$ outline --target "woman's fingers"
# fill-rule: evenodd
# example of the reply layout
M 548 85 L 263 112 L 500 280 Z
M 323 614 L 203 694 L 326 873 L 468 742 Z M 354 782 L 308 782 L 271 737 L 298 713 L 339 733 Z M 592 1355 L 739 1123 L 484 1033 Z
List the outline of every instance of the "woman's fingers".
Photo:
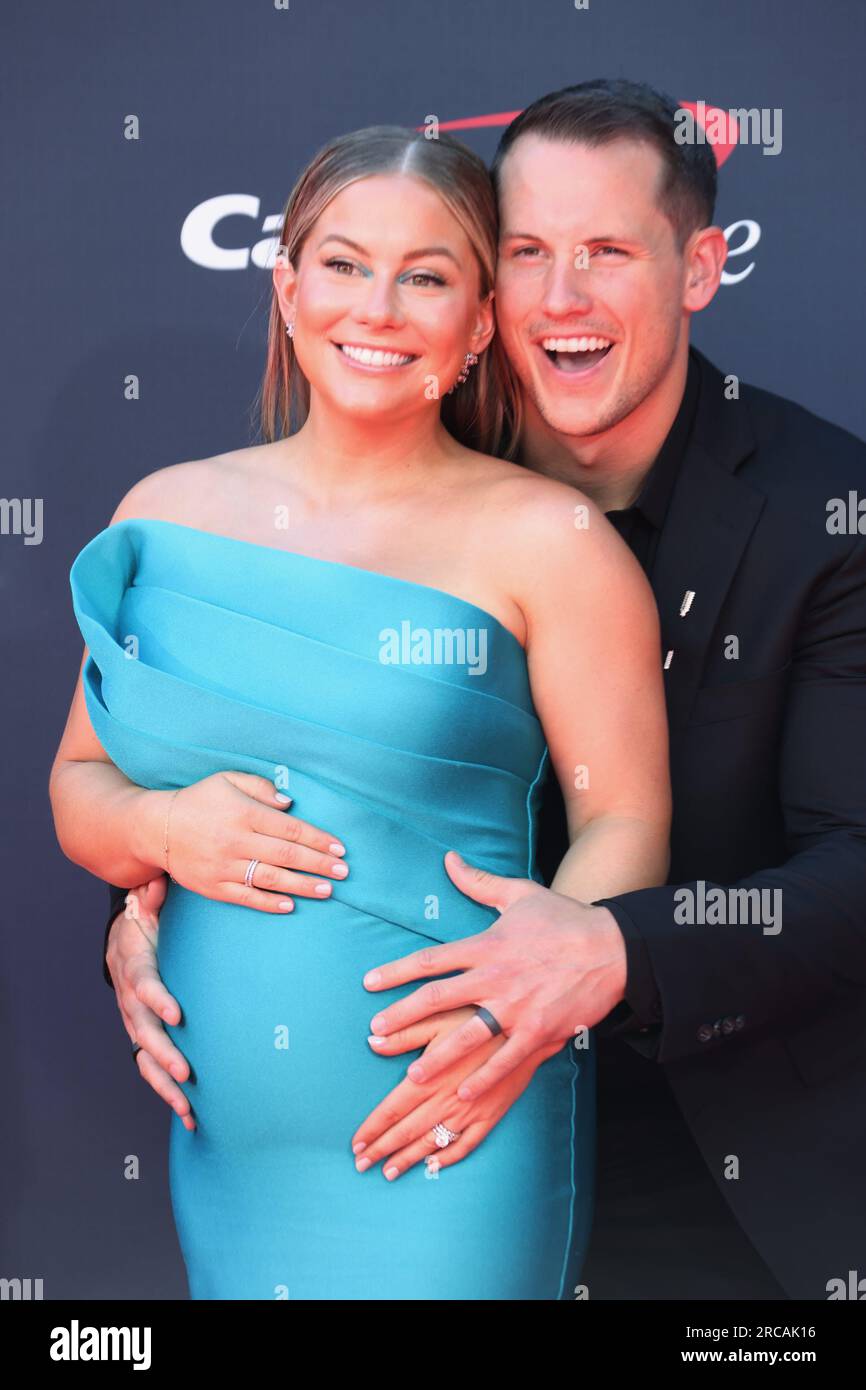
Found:
M 345 847 L 336 836 L 284 811 L 277 814 L 266 805 L 258 804 L 251 808 L 249 823 L 251 829 L 260 834 L 277 838 L 282 842 L 305 846 L 324 855 L 339 856 L 345 853 Z
M 263 862 L 278 868 L 342 879 L 348 876 L 348 865 L 344 858 L 337 857 L 334 853 L 324 853 L 310 848 L 299 842 L 287 842 L 272 836 L 259 834 L 251 837 L 248 843 L 238 848 L 244 853 L 249 852 L 249 857 L 255 856 Z
M 464 1023 L 446 1034 L 434 1036 L 421 1058 L 414 1060 L 407 1069 L 407 1077 L 416 1082 L 429 1081 L 489 1041 L 493 1035 L 488 1025 L 473 1010 Z
M 181 1118 L 186 1128 L 190 1130 L 195 1129 L 195 1122 L 191 1112 L 191 1106 L 186 1096 L 180 1088 L 142 1045 L 136 1056 L 137 1065 L 143 1078 L 154 1090 Z
M 431 1131 L 420 1140 L 389 1156 L 383 1170 L 385 1177 L 392 1182 L 422 1160 L 427 1161 L 427 1176 L 433 1180 L 439 1169 L 455 1164 L 470 1153 L 494 1127 L 493 1119 L 468 1124 L 460 1133 L 459 1138 L 442 1148 L 437 1145 Z
M 273 915 L 291 913 L 295 908 L 294 900 L 283 893 L 269 892 L 245 884 L 242 879 L 246 864 L 241 868 L 241 880 L 224 881 L 216 885 L 216 890 L 213 895 L 218 900 L 246 907 Z M 259 872 L 258 867 L 256 871 L 257 877 Z

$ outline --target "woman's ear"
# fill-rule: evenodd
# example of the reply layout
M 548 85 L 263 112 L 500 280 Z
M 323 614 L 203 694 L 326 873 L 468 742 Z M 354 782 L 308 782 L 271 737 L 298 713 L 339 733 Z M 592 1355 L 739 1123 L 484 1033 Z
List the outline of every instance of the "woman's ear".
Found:
M 297 272 L 289 259 L 287 249 L 281 245 L 278 249 L 272 274 L 272 278 L 283 319 L 286 324 L 293 322 L 295 317 L 295 304 L 297 293 Z
M 493 306 L 494 291 L 492 289 L 485 298 L 479 304 L 474 327 L 470 340 L 471 350 L 479 354 L 490 344 L 496 328 Z

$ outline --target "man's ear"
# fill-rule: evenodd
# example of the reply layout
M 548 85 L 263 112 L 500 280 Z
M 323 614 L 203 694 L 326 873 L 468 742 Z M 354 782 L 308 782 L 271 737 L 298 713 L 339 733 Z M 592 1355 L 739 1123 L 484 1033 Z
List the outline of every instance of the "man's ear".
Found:
M 283 319 L 286 324 L 294 321 L 295 315 L 295 304 L 297 292 L 297 272 L 288 257 L 285 247 L 279 247 L 272 273 L 273 281 Z
M 470 341 L 471 350 L 479 354 L 488 346 L 494 335 L 496 326 L 493 308 L 494 291 L 492 289 L 479 305 Z
M 719 226 L 711 226 L 694 233 L 687 244 L 685 252 L 685 280 L 683 308 L 692 312 L 701 310 L 709 304 L 718 289 L 729 249 L 723 231 Z

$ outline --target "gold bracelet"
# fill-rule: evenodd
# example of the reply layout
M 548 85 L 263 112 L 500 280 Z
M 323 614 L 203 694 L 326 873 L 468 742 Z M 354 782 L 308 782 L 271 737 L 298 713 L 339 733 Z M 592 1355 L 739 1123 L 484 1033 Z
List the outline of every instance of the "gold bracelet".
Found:
M 169 820 L 175 797 L 180 789 L 178 787 L 172 794 L 168 806 L 166 816 L 164 831 L 164 853 L 165 867 L 166 871 L 173 882 L 177 882 L 172 876 L 169 868 L 168 851 L 168 834 Z

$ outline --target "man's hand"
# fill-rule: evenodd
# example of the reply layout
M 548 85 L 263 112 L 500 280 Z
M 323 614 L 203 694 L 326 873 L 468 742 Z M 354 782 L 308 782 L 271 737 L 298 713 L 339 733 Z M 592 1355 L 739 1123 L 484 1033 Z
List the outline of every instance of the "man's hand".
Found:
M 189 1101 L 177 1083 L 189 1079 L 189 1065 L 163 1028 L 163 1022 L 176 1025 L 182 1016 L 179 1005 L 163 984 L 158 972 L 156 945 L 158 930 L 158 913 L 165 898 L 167 878 L 163 875 L 129 891 L 126 909 L 115 918 L 110 931 L 106 957 L 123 1023 L 131 1040 L 142 1045 L 135 1058 L 142 1076 L 161 1098 L 171 1105 L 189 1130 L 196 1128 Z
M 494 875 L 466 864 L 455 851 L 449 851 L 443 862 L 455 886 L 475 901 L 494 907 L 502 914 L 490 928 L 469 938 L 420 950 L 370 971 L 363 979 L 367 989 L 386 989 L 418 979 L 462 970 L 462 974 L 425 985 L 372 1018 L 372 1035 L 386 1035 L 436 1014 L 469 1004 L 484 1005 L 499 1022 L 508 1041 L 457 1087 L 458 1099 L 471 1100 L 485 1094 L 534 1055 L 548 1048 L 557 1049 L 582 1029 L 594 1027 L 623 999 L 626 985 L 626 951 L 621 932 L 609 910 L 584 904 L 531 881 Z M 415 1082 L 427 1082 L 463 1057 L 490 1042 L 492 1032 L 480 1018 L 472 1017 L 445 1037 L 433 1041 L 406 1073 Z

